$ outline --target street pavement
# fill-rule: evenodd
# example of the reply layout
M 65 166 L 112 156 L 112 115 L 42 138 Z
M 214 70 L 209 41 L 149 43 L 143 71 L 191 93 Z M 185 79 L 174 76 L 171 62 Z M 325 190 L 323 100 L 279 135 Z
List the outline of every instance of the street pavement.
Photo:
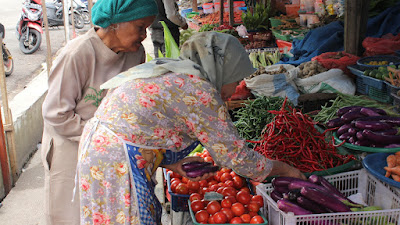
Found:
M 45 225 L 44 212 L 44 169 L 40 157 L 40 150 L 37 150 L 32 157 L 23 170 L 17 182 L 8 195 L 5 197 L 1 203 L 0 212 L 0 225 Z M 148 36 L 143 42 L 143 44 L 147 53 L 154 57 L 153 47 L 149 33 Z

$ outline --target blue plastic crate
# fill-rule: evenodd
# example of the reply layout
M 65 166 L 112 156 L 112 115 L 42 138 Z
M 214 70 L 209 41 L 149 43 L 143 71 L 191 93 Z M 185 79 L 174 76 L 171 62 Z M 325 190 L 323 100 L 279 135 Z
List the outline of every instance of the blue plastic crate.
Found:
M 387 103 L 392 103 L 393 100 L 391 95 L 390 94 L 390 87 L 385 84 L 384 81 L 363 75 L 356 75 L 356 91 L 361 94 L 367 95 L 370 98 L 380 102 Z
M 382 66 L 389 66 L 387 65 L 368 65 L 367 63 L 371 62 L 372 61 L 388 61 L 390 66 L 391 63 L 395 65 L 400 65 L 400 57 L 396 56 L 388 55 L 378 55 L 376 56 L 363 57 L 357 61 L 357 65 L 359 65 L 361 69 L 365 70 L 366 69 L 375 69 Z
M 185 195 L 173 193 L 171 189 L 170 174 L 168 173 L 166 173 L 167 185 L 169 195 L 170 193 L 171 199 L 171 208 L 176 212 L 184 212 L 189 211 L 188 204 L 188 202 L 190 195 Z

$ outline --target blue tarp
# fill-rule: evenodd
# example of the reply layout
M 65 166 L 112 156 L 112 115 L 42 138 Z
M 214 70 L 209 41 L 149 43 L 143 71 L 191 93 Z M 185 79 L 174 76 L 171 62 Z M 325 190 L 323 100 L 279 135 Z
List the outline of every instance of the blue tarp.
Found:
M 344 26 L 343 22 L 337 21 L 322 27 L 311 30 L 303 40 L 297 40 L 293 41 L 291 52 L 294 56 L 290 58 L 283 59 L 281 63 L 297 65 L 302 64 L 300 63 L 311 61 L 312 58 L 326 52 L 332 52 L 343 51 L 344 47 Z M 366 36 L 369 37 L 380 37 L 383 35 L 390 33 L 397 35 L 400 31 L 400 2 L 394 6 L 387 9 L 379 15 L 368 20 Z

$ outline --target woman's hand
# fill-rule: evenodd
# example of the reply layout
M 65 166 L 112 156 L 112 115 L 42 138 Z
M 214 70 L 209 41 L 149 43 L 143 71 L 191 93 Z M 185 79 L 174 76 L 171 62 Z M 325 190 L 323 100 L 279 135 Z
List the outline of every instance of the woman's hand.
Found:
M 288 177 L 293 177 L 302 179 L 306 180 L 306 177 L 301 171 L 294 167 L 290 166 L 290 165 L 283 162 L 278 161 L 274 160 L 276 161 L 272 161 L 274 165 L 273 164 L 273 168 L 269 176 L 276 175 Z
M 182 164 L 184 163 L 197 161 L 200 162 L 204 162 L 204 159 L 200 157 L 196 156 L 191 156 L 183 159 L 174 164 L 164 166 L 164 167 L 177 173 L 187 178 L 192 181 L 198 181 L 207 179 L 215 175 L 215 173 L 206 173 L 199 177 L 193 178 L 191 178 L 187 176 L 185 171 L 182 168 Z

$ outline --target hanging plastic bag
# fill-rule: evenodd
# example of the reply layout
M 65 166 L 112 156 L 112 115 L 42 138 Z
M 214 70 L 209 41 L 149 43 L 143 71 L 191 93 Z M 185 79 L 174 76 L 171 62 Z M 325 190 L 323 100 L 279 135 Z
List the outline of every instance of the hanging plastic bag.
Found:
M 396 50 L 400 50 L 400 33 L 396 36 L 395 36 L 391 34 L 387 34 L 380 38 L 368 37 L 363 40 L 362 44 L 365 49 L 364 56 L 385 55 L 395 55 Z
M 356 87 L 352 79 L 343 73 L 343 71 L 339 69 L 331 69 L 325 72 L 321 73 L 305 78 L 297 78 L 297 74 L 301 70 L 297 68 L 290 71 L 295 77 L 294 81 L 297 87 L 300 92 L 305 94 L 312 93 L 335 93 L 339 92 L 344 94 L 355 95 Z
M 298 105 L 298 100 L 299 94 L 295 84 L 293 80 L 297 75 L 287 72 L 285 73 L 273 74 L 272 75 L 268 72 L 275 72 L 281 69 L 282 66 L 287 71 L 295 69 L 294 65 L 283 64 L 274 65 L 265 67 L 265 74 L 261 74 L 251 78 L 244 79 L 246 83 L 247 88 L 250 89 L 253 94 L 257 96 L 275 96 L 284 98 L 287 97 L 294 105 Z

